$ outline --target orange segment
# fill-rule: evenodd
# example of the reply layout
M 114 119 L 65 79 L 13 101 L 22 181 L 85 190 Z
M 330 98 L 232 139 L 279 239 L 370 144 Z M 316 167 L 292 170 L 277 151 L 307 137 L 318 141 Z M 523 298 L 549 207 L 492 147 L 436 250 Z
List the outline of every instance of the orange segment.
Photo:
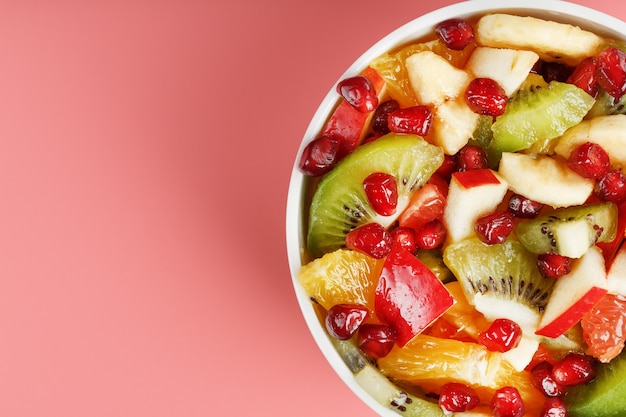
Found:
M 489 327 L 489 321 L 468 302 L 458 281 L 454 281 L 446 284 L 447 289 L 453 296 L 456 302 L 453 306 L 444 313 L 442 317 L 450 323 L 457 327 L 461 331 L 471 336 L 472 338 L 477 339 L 479 333 Z

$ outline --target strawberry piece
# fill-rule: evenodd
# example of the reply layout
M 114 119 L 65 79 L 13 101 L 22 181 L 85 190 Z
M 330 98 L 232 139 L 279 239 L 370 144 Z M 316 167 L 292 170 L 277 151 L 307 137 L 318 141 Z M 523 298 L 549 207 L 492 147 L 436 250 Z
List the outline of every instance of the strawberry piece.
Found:
M 474 78 L 468 85 L 465 91 L 464 97 L 467 104 L 474 113 L 496 117 L 504 113 L 508 99 L 504 89 L 494 80 L 489 78 Z
M 449 19 L 438 24 L 435 29 L 436 33 L 441 41 L 450 49 L 455 50 L 463 50 L 474 38 L 474 34 L 472 26 L 467 21 L 460 19 Z
M 616 48 L 610 47 L 602 51 L 597 58 L 597 66 L 596 75 L 598 84 L 610 95 L 616 99 L 620 99 L 626 92 L 626 52 Z

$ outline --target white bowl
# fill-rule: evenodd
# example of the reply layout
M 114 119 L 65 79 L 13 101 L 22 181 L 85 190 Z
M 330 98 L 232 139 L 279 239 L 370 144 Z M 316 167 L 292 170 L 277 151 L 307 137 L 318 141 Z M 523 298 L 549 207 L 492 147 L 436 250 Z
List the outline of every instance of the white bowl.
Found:
M 475 0 L 458 3 L 436 10 L 413 20 L 395 30 L 380 40 L 355 61 L 338 80 L 358 74 L 376 57 L 394 48 L 425 37 L 434 37 L 434 28 L 437 23 L 453 17 L 470 18 L 497 11 L 538 17 L 572 24 L 610 38 L 623 39 L 626 35 L 626 23 L 611 16 L 583 6 L 559 0 Z M 309 298 L 296 278 L 301 265 L 308 261 L 306 250 L 306 225 L 304 221 L 305 200 L 310 182 L 297 168 L 299 157 L 306 144 L 317 136 L 337 102 L 339 97 L 333 85 L 315 113 L 304 135 L 293 169 L 289 186 L 286 215 L 286 240 L 289 264 L 296 296 L 311 334 L 333 369 L 354 393 L 366 404 L 381 416 L 397 417 L 396 412 L 378 403 L 362 388 L 356 383 L 353 374 L 343 361 L 333 346 Z

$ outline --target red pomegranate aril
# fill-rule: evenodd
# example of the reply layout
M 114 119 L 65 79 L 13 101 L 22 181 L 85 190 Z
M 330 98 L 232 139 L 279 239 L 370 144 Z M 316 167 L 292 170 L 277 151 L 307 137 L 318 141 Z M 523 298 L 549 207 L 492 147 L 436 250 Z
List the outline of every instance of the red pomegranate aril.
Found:
M 477 219 L 475 225 L 475 231 L 481 241 L 487 244 L 495 244 L 504 243 L 514 227 L 514 215 L 508 211 L 499 211 L 484 216 Z
M 434 219 L 427 222 L 420 230 L 416 231 L 416 245 L 418 249 L 426 250 L 430 250 L 438 248 L 442 246 L 445 240 L 447 232 L 444 225 L 440 219 Z
M 446 413 L 469 411 L 476 407 L 480 401 L 479 397 L 476 391 L 471 387 L 462 383 L 455 382 L 451 382 L 445 384 L 441 387 L 438 402 L 439 407 Z
M 354 229 L 347 233 L 346 238 L 346 246 L 350 249 L 357 250 L 377 259 L 382 259 L 388 254 L 391 248 L 392 242 L 390 234 L 383 226 L 378 223 L 368 223 Z
M 491 351 L 502 352 L 506 352 L 518 346 L 522 335 L 522 331 L 519 325 L 513 321 L 505 318 L 501 318 L 493 321 L 489 328 L 483 332 L 480 333 L 477 341 Z
M 477 169 L 484 169 L 489 167 L 488 158 L 486 153 L 484 149 L 478 146 L 472 145 L 466 145 L 459 151 L 458 156 L 458 171 L 462 172 Z
M 330 171 L 334 166 L 337 161 L 337 157 L 340 145 L 338 139 L 328 136 L 322 136 L 313 140 L 304 147 L 299 163 L 299 168 L 305 175 L 314 176 L 320 176 Z
M 525 407 L 519 391 L 514 387 L 510 386 L 506 386 L 495 391 L 490 404 L 493 417 L 522 417 L 525 413 Z
M 416 232 L 411 227 L 398 226 L 390 232 L 393 244 L 396 245 L 396 244 L 407 249 L 410 253 L 415 254 L 417 253 Z
M 386 173 L 378 172 L 374 172 L 365 178 L 363 182 L 363 188 L 370 204 L 377 213 L 384 216 L 389 216 L 395 213 L 398 200 L 397 182 L 394 176 Z
M 519 194 L 512 194 L 508 202 L 508 209 L 515 217 L 525 219 L 531 219 L 537 217 L 540 213 L 544 206 L 544 204 L 530 199 L 526 197 Z
M 344 79 L 337 84 L 337 92 L 351 105 L 357 110 L 362 113 L 366 113 L 374 111 L 378 106 L 378 97 L 374 87 L 370 80 L 366 77 L 361 75 L 356 76 Z
M 563 397 L 567 392 L 567 388 L 555 380 L 552 374 L 553 367 L 552 364 L 546 361 L 540 362 L 531 369 L 531 382 L 534 387 L 543 393 L 546 397 Z
M 495 80 L 488 78 L 474 78 L 468 85 L 465 91 L 465 101 L 473 112 L 481 115 L 485 115 L 495 117 L 502 115 L 508 102 L 508 97 L 503 89 Z
M 626 52 L 616 48 L 610 47 L 602 51 L 597 58 L 597 64 L 596 75 L 598 84 L 610 95 L 616 99 L 621 98 L 626 92 Z
M 376 109 L 373 116 L 372 123 L 372 130 L 377 133 L 384 135 L 390 132 L 388 120 L 391 113 L 401 108 L 396 100 L 392 100 L 388 100 L 380 104 Z
M 554 397 L 546 400 L 543 406 L 539 417 L 568 417 L 567 406 L 564 400 L 560 398 Z
M 556 382 L 565 386 L 571 386 L 576 385 L 590 381 L 595 378 L 596 372 L 594 359 L 586 355 L 573 352 L 567 354 L 564 358 L 555 363 L 553 367 L 552 374 Z
M 601 200 L 619 203 L 626 201 L 626 176 L 619 170 L 611 170 L 602 177 L 597 183 L 595 189 L 595 193 Z
M 463 50 L 474 38 L 474 34 L 472 26 L 467 21 L 460 19 L 449 19 L 438 24 L 435 29 L 436 33 L 441 41 L 450 49 L 455 50 Z
M 574 70 L 572 74 L 568 77 L 567 82 L 581 88 L 594 98 L 596 96 L 599 88 L 597 81 L 596 68 L 597 70 L 597 62 L 595 57 L 588 57 L 581 62 Z
M 537 266 L 542 276 L 546 278 L 556 279 L 570 272 L 571 268 L 572 259 L 556 253 L 545 253 L 537 256 Z
M 551 62 L 541 61 L 540 69 L 540 73 L 543 77 L 546 82 L 548 83 L 552 81 L 565 82 L 571 75 L 573 71 L 573 68 L 562 63 L 556 62 Z
M 432 124 L 433 116 L 431 109 L 427 106 L 422 106 L 420 105 L 396 110 L 390 113 L 388 119 L 388 126 L 390 131 L 396 133 L 414 134 L 420 136 L 426 136 L 428 133 Z
M 583 177 L 596 179 L 604 176 L 610 169 L 610 158 L 608 154 L 599 144 L 591 142 L 585 142 L 575 148 L 568 158 L 567 163 L 568 167 Z
M 445 154 L 442 164 L 435 173 L 440 176 L 448 182 L 450 181 L 452 174 L 458 170 L 459 160 L 458 155 L 451 155 Z
M 352 337 L 369 316 L 369 311 L 366 307 L 359 305 L 343 304 L 339 304 L 330 308 L 327 313 L 325 320 L 326 329 L 331 336 L 340 340 L 347 340 Z
M 394 330 L 390 327 L 382 324 L 366 323 L 361 326 L 357 335 L 357 346 L 367 355 L 373 358 L 382 358 L 388 355 L 395 344 L 396 334 Z

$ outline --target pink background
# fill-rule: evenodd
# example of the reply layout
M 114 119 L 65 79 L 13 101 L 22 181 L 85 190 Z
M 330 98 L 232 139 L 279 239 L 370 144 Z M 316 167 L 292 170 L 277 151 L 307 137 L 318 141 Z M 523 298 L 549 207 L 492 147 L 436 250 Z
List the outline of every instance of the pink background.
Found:
M 139 416 L 374 416 L 342 383 L 315 346 L 297 307 L 287 266 L 284 238 L 284 214 L 289 176 L 298 145 L 314 111 L 338 76 L 367 48 L 395 28 L 424 13 L 454 1 L 379 0 L 298 2 L 291 0 L 157 0 L 57 1 L 18 0 L 0 2 L 0 416 L 82 417 Z M 613 1 L 575 0 L 626 20 L 626 5 Z

